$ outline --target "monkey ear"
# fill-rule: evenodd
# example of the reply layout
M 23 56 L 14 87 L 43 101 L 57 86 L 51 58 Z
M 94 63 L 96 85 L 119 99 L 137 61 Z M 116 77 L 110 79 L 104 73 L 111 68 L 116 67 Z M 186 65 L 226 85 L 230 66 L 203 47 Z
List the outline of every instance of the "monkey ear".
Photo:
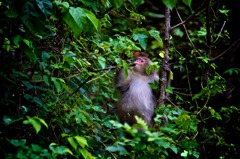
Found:
M 133 54 L 135 58 L 140 57 L 149 57 L 149 54 L 145 52 L 143 52 L 133 51 Z

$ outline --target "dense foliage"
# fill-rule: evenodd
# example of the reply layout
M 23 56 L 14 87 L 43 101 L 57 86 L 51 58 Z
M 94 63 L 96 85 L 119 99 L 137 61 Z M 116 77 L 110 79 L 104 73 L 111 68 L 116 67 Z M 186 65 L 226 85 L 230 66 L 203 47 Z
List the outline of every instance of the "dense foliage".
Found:
M 148 0 L 49 0 L 1 0 L 0 5 L 0 61 L 1 65 L 0 70 L 1 87 L 0 100 L 0 158 L 122 158 L 236 158 L 240 156 L 239 151 L 240 147 L 238 143 L 239 135 L 240 114 L 238 98 L 240 87 L 240 67 L 236 60 L 239 41 L 239 27 L 235 27 L 234 15 L 240 4 L 234 2 L 210 0 L 204 1 L 178 0 L 164 0 L 160 1 Z M 120 67 L 129 68 L 128 62 L 132 60 L 132 51 L 144 51 L 149 53 L 153 63 L 152 67 L 161 71 L 162 60 L 164 55 L 165 13 L 165 6 L 171 10 L 171 31 L 169 60 L 171 84 L 165 89 L 168 95 L 164 105 L 160 107 L 156 106 L 155 128 L 148 128 L 142 119 L 137 119 L 138 124 L 134 126 L 119 123 L 114 110 L 119 93 L 113 88 L 113 76 Z M 168 121 L 162 124 L 166 116 Z M 142 127 L 141 132 L 135 127 Z

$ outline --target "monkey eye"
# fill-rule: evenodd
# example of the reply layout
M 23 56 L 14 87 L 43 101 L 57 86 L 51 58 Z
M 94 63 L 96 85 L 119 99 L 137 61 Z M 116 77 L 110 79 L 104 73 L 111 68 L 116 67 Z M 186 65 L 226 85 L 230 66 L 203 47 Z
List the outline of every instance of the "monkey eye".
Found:
M 146 62 L 147 61 L 143 58 L 138 58 L 135 62 L 135 64 L 144 65 Z

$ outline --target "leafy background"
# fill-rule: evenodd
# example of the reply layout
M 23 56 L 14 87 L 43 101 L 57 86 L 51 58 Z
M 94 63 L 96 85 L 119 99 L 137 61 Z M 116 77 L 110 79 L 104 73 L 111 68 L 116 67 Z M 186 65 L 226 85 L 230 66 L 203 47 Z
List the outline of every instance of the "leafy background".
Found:
M 239 34 L 238 11 L 240 3 L 226 0 L 218 1 L 164 0 L 160 1 L 148 0 L 56 0 L 52 1 L 48 0 L 8 0 L 0 2 L 0 64 L 1 89 L 0 126 L 0 158 L 7 158 L 170 158 L 239 158 L 239 140 L 239 77 L 240 70 L 239 61 Z M 164 52 L 165 16 L 165 6 L 171 10 L 170 64 L 171 70 L 170 74 L 171 84 L 166 90 L 169 95 L 168 100 L 160 107 L 156 107 L 155 127 L 151 129 L 139 118 L 138 123 L 144 131 L 137 131 L 135 127 L 119 123 L 114 110 L 118 95 L 113 86 L 113 76 L 120 67 L 128 68 L 128 63 L 133 59 L 132 51 L 141 51 L 148 52 L 154 63 L 154 68 L 161 69 Z M 164 115 L 168 119 L 165 124 L 161 125 Z

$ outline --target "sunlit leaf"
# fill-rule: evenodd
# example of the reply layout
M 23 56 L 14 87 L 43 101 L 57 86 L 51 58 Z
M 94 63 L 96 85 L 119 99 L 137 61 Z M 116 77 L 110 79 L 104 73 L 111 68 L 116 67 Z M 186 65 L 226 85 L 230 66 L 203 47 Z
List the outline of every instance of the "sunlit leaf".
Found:
M 191 8 L 192 0 L 182 0 L 184 4 L 185 4 Z
M 188 156 L 188 151 L 184 150 L 185 151 L 181 153 L 181 156 L 186 157 Z
M 100 21 L 96 18 L 95 14 L 94 14 L 90 11 L 86 9 L 83 9 L 87 17 L 91 22 L 97 31 L 100 31 L 101 27 Z
M 78 146 L 77 142 L 76 141 L 73 137 L 68 137 L 67 139 L 71 146 L 76 150 Z
M 98 61 L 102 68 L 105 68 L 106 66 L 106 59 L 104 57 L 100 56 L 98 57 Z
M 142 48 L 145 50 L 146 50 L 147 45 L 145 39 L 149 37 L 145 34 L 135 34 L 134 33 L 133 38 L 135 41 L 137 40 Z
M 78 136 L 73 137 L 75 138 L 79 145 L 83 148 L 88 145 L 87 142 L 86 138 Z
M 79 151 L 82 155 L 84 158 L 85 159 L 95 159 L 95 157 L 93 157 L 91 153 L 86 149 L 79 149 Z
M 168 8 L 172 10 L 176 5 L 177 4 L 177 0 L 162 0 L 162 1 Z
M 17 35 L 13 37 L 13 41 L 16 46 L 19 47 L 20 45 L 21 40 L 22 42 L 22 37 L 19 35 Z
M 53 153 L 55 157 L 57 154 L 62 155 L 68 153 L 72 155 L 73 155 L 72 151 L 70 149 L 65 146 L 59 146 L 55 143 L 51 143 L 49 146 L 49 148 Z
M 113 152 L 119 152 L 120 155 L 123 155 L 127 153 L 127 151 L 123 146 L 117 145 L 115 146 L 109 146 L 105 149 L 108 151 Z
M 61 85 L 57 78 L 53 77 L 52 76 L 51 80 L 54 84 L 55 87 L 58 93 L 59 92 L 61 91 Z
M 33 118 L 36 119 L 39 121 L 40 121 L 41 125 L 42 123 L 47 129 L 48 127 L 48 126 L 46 122 L 42 119 L 36 116 Z
M 87 21 L 85 13 L 82 8 L 78 7 L 76 8 L 70 7 L 68 11 L 63 18 L 64 20 L 69 26 L 72 30 L 76 36 L 80 34 L 80 33 L 85 30 L 84 29 L 87 25 Z
M 41 124 L 38 119 L 37 121 L 35 118 L 30 118 L 32 117 L 27 116 L 28 120 L 24 120 L 23 123 L 24 124 L 31 124 L 34 128 L 37 134 L 41 129 Z

